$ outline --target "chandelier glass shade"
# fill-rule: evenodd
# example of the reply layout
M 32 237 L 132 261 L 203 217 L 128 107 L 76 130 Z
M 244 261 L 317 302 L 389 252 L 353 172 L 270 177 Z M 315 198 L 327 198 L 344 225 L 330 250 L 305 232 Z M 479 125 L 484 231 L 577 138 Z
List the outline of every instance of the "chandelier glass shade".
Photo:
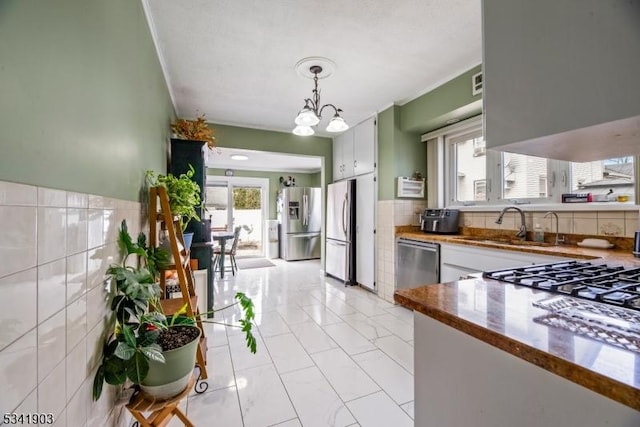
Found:
M 343 111 L 332 104 L 321 105 L 320 100 L 320 92 L 318 88 L 318 74 L 322 72 L 322 67 L 318 65 L 313 65 L 308 69 L 314 76 L 314 87 L 311 98 L 306 98 L 304 107 L 299 112 L 294 121 L 297 126 L 293 130 L 293 134 L 301 136 L 306 136 L 313 135 L 315 132 L 312 127 L 318 125 L 322 118 L 322 113 L 325 108 L 330 108 L 334 110 L 334 115 L 326 128 L 326 132 L 342 132 L 348 129 L 349 127 L 340 114 Z

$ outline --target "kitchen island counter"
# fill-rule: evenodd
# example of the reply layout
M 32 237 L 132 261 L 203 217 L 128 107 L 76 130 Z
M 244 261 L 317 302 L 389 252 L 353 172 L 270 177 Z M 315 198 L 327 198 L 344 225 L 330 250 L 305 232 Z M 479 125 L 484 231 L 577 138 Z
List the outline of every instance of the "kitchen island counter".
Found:
M 445 325 L 465 335 L 458 334 L 469 342 L 472 337 L 495 349 L 536 366 L 572 382 L 599 394 L 622 404 L 610 403 L 619 406 L 623 412 L 629 410 L 634 421 L 640 422 L 640 384 L 640 354 L 596 341 L 562 329 L 547 326 L 535 320 L 550 312 L 536 307 L 531 303 L 554 296 L 546 292 L 487 279 L 469 279 L 396 291 L 394 298 L 396 302 L 415 311 L 416 369 L 416 409 L 420 405 L 418 393 L 420 378 L 418 363 L 431 363 L 419 351 L 434 344 L 429 337 L 421 337 L 418 323 L 424 318 L 438 327 Z M 449 344 L 438 341 L 437 346 Z M 468 354 L 468 358 L 474 358 L 474 354 Z M 579 393 L 588 392 L 580 388 Z

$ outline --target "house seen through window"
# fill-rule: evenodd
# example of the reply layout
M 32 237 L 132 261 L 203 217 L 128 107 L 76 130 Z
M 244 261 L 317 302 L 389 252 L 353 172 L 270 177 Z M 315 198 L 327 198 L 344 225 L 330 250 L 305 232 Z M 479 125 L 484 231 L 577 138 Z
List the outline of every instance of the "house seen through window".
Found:
M 449 204 L 461 204 L 465 205 L 502 203 L 503 200 L 515 203 L 561 203 L 562 193 L 590 193 L 608 201 L 616 201 L 618 196 L 627 196 L 633 203 L 635 190 L 634 156 L 581 163 L 568 162 L 487 149 L 482 133 L 481 124 L 473 127 L 468 126 L 456 134 L 455 130 L 443 136 L 445 159 L 448 169 L 445 178 L 446 199 Z

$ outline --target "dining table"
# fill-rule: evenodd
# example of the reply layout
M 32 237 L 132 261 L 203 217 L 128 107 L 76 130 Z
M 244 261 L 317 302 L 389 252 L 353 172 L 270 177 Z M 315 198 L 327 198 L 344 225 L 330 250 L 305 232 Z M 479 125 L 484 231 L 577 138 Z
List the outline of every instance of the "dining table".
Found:
M 219 265 L 220 272 L 220 276 L 223 280 L 225 271 L 224 269 L 225 251 L 226 241 L 234 238 L 234 232 L 230 231 L 215 231 L 211 233 L 211 237 L 213 241 L 218 241 L 220 244 L 220 256 L 218 261 Z

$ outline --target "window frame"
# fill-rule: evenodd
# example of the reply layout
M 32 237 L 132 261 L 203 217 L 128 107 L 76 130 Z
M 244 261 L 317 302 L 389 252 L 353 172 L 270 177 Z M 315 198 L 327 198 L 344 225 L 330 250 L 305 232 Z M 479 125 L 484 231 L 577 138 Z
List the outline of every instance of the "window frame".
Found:
M 421 136 L 421 140 L 427 144 L 429 156 L 427 160 L 429 175 L 430 179 L 437 178 L 437 185 L 429 185 L 429 200 L 437 201 L 428 203 L 429 207 L 443 207 L 443 205 L 456 207 L 469 206 L 494 206 L 507 204 L 526 205 L 562 205 L 561 194 L 571 192 L 571 168 L 572 162 L 551 159 L 547 159 L 546 183 L 547 197 L 539 197 L 508 199 L 503 199 L 503 152 L 486 148 L 484 155 L 486 162 L 486 200 L 482 201 L 469 200 L 464 202 L 456 200 L 457 181 L 456 156 L 455 144 L 462 141 L 482 136 L 482 114 Z M 640 191 L 640 156 L 633 156 L 635 177 L 634 188 L 635 200 L 634 205 L 628 205 L 630 209 L 634 209 L 640 202 L 638 198 Z M 607 202 L 607 206 L 623 205 L 616 202 Z M 575 206 L 573 210 L 579 210 L 588 206 Z M 431 156 L 440 160 L 430 160 Z

